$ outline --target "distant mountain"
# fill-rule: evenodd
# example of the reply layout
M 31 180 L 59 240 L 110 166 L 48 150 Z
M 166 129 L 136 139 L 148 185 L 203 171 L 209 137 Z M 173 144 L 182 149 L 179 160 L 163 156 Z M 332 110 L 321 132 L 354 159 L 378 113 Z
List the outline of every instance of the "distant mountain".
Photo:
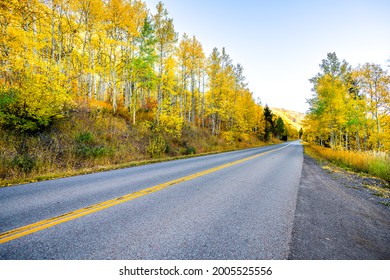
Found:
M 289 123 L 293 126 L 298 130 L 303 126 L 303 121 L 305 117 L 305 114 L 303 113 L 285 109 L 277 108 L 271 108 L 272 112 L 277 115 L 281 117 L 284 121 Z

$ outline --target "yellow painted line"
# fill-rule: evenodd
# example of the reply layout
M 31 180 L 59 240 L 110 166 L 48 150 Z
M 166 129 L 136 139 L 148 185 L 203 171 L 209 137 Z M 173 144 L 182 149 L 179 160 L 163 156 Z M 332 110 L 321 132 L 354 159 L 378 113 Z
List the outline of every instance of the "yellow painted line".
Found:
M 161 184 L 138 191 L 119 197 L 99 203 L 54 217 L 11 230 L 0 234 L 0 244 L 5 243 L 10 241 L 36 232 L 78 218 L 128 201 L 162 190 L 174 185 L 200 177 L 217 171 L 237 164 L 245 162 L 272 152 L 280 150 L 289 146 L 290 144 L 279 148 L 268 151 L 249 157 L 212 168 L 207 170 L 183 177 Z

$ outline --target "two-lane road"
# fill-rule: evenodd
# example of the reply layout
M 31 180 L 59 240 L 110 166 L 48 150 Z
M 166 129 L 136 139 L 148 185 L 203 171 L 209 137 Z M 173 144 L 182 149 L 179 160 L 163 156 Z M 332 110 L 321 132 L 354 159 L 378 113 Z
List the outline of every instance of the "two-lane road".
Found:
M 0 259 L 287 259 L 303 159 L 302 147 L 297 141 L 277 145 L 144 166 L 0 189 Z

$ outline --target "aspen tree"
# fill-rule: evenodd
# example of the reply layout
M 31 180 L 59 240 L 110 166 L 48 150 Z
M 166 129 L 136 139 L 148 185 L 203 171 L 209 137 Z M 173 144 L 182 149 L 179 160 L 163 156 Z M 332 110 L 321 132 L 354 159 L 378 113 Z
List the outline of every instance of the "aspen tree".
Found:
M 174 48 L 174 44 L 177 40 L 177 34 L 174 29 L 173 20 L 174 19 L 168 18 L 168 12 L 161 1 L 156 5 L 157 11 L 153 17 L 154 21 L 153 22 L 155 30 L 155 34 L 157 42 L 156 44 L 158 57 L 158 71 L 157 102 L 158 109 L 156 115 L 156 120 L 159 124 L 159 116 L 161 115 L 162 105 L 164 97 L 164 87 L 162 78 L 166 65 L 166 60 L 171 54 Z

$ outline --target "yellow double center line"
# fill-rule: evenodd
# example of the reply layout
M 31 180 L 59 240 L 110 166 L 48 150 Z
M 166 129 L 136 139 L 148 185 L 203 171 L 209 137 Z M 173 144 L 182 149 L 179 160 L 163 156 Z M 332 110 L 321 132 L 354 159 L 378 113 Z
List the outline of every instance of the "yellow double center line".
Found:
M 242 163 L 269 153 L 285 148 L 291 144 L 282 147 L 264 152 L 256 155 L 232 162 L 219 166 L 197 173 L 183 177 L 161 184 L 138 191 L 119 197 L 99 203 L 51 218 L 34 223 L 25 226 L 1 233 L 0 236 L 0 244 L 5 243 L 10 241 L 56 225 L 99 211 L 152 193 L 162 190 L 174 185 L 200 177 L 217 171 L 237 164 Z

